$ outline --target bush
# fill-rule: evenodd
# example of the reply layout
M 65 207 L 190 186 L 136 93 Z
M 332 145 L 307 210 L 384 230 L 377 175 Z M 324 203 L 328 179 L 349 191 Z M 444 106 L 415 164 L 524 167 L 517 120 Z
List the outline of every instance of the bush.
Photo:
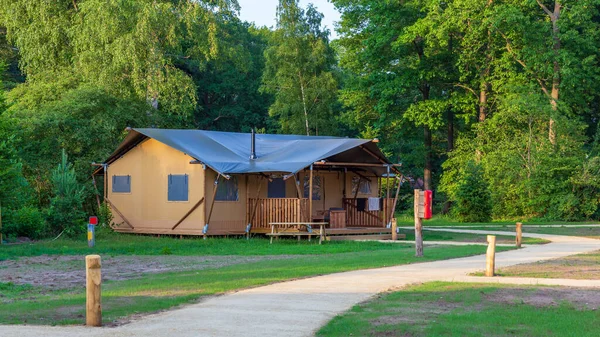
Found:
M 50 207 L 48 211 L 48 219 L 51 228 L 55 234 L 63 232 L 68 236 L 74 236 L 83 233 L 87 230 L 85 215 L 82 208 L 84 197 L 83 193 L 84 189 L 77 181 L 74 169 L 70 163 L 64 150 L 63 149 L 61 162 L 56 169 L 52 172 L 53 196 L 50 202 Z
M 484 177 L 482 168 L 472 161 L 468 161 L 462 178 L 458 184 L 455 197 L 456 201 L 454 209 L 454 214 L 458 221 L 463 222 L 487 222 L 491 220 L 492 210 L 491 195 L 488 184 Z
M 43 237 L 47 231 L 47 225 L 42 212 L 36 208 L 27 206 L 17 210 L 3 210 L 3 226 L 2 231 L 6 236 L 11 238 L 22 237 L 27 237 L 33 239 L 38 239 Z

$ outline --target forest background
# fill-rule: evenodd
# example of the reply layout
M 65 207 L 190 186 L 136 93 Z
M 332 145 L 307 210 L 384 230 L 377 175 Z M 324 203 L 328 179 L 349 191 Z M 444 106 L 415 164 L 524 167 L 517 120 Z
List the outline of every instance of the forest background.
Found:
M 600 112 L 600 0 L 401 0 L 331 0 L 342 17 L 336 28 L 338 38 L 330 42 L 330 32 L 321 25 L 322 16 L 312 4 L 302 9 L 296 0 L 279 0 L 275 28 L 257 27 L 239 19 L 239 6 L 235 0 L 0 0 L 0 198 L 5 236 L 39 238 L 82 231 L 86 214 L 106 214 L 106 206 L 97 207 L 97 190 L 91 182 L 92 162 L 102 162 L 123 139 L 126 127 L 190 128 L 242 132 L 255 128 L 262 132 L 378 138 L 385 153 L 395 162 L 401 162 L 403 174 L 435 192 L 435 208 L 437 213 L 448 213 L 462 221 L 486 221 L 492 219 L 516 219 L 571 220 L 598 219 L 600 194 L 599 120 Z M 398 211 L 410 210 L 410 188 L 416 185 L 407 183 Z

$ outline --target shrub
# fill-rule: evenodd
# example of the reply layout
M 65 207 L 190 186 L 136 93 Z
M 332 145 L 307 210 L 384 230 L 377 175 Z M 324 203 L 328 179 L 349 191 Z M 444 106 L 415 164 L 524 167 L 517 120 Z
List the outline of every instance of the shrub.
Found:
M 61 162 L 56 169 L 52 172 L 53 196 L 50 202 L 50 207 L 48 211 L 48 219 L 52 230 L 56 233 L 64 232 L 66 236 L 74 236 L 82 233 L 86 231 L 85 222 L 86 224 L 85 214 L 82 208 L 84 197 L 83 193 L 84 189 L 77 181 L 74 169 L 69 161 L 63 148 Z
M 38 239 L 43 237 L 47 231 L 47 226 L 42 212 L 34 207 L 27 206 L 16 210 L 3 210 L 3 226 L 2 230 L 5 235 L 12 238 L 21 237 L 27 237 L 33 239 Z
M 477 164 L 470 160 L 466 165 L 462 178 L 457 187 L 455 198 L 456 203 L 454 209 L 454 214 L 458 221 L 463 222 L 486 222 L 491 220 L 492 210 L 491 195 L 488 184 L 484 177 L 482 168 Z

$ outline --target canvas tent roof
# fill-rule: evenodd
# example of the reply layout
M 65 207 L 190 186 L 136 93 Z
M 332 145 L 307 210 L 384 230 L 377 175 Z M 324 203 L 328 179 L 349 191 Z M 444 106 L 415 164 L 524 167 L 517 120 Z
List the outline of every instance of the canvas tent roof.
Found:
M 189 155 L 216 171 L 223 174 L 275 172 L 295 173 L 309 166 L 316 161 L 324 160 L 336 162 L 370 163 L 379 164 L 384 163 L 391 164 L 371 140 L 318 136 L 278 135 L 268 134 L 256 134 L 256 159 L 250 159 L 251 149 L 251 134 L 197 130 L 154 129 L 149 128 L 143 129 L 131 129 L 125 139 L 113 154 L 107 159 L 106 163 L 110 163 L 147 138 L 151 138 Z M 383 167 L 375 171 L 384 171 Z M 368 153 L 361 147 L 368 149 Z

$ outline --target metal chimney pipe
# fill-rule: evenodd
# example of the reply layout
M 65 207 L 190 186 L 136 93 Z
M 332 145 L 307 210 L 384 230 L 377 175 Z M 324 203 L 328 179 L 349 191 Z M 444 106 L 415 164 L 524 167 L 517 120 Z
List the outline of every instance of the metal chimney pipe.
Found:
M 251 160 L 255 160 L 257 158 L 256 153 L 255 142 L 255 138 L 256 136 L 254 128 L 252 128 L 251 133 L 251 153 L 250 158 Z

